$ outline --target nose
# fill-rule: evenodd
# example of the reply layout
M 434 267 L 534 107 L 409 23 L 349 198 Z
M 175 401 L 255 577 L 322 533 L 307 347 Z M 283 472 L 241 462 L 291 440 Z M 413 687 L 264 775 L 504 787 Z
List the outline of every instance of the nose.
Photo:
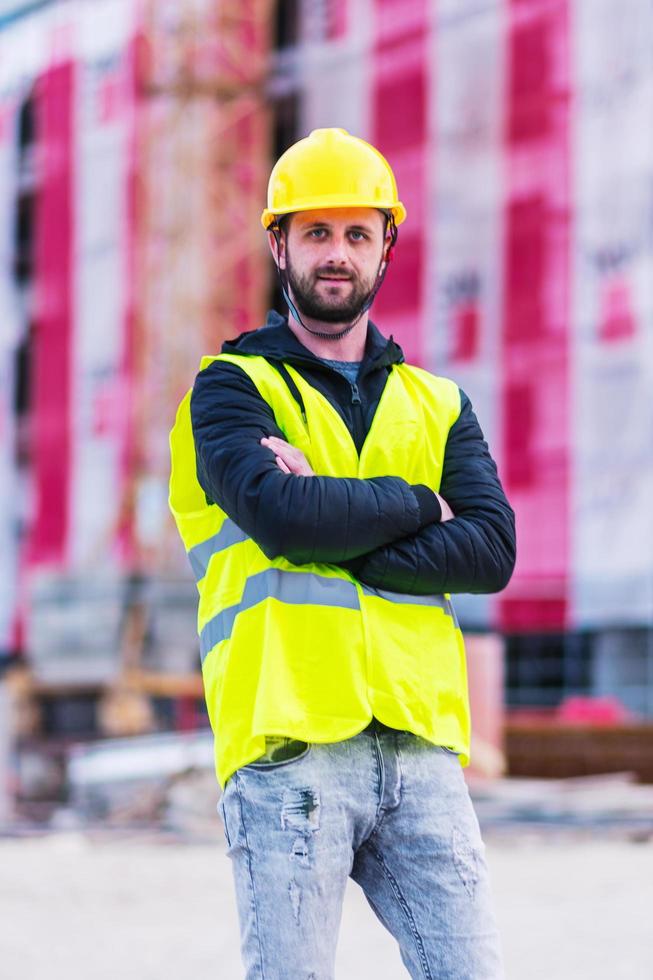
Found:
M 325 264 L 336 266 L 343 266 L 347 264 L 349 259 L 346 236 L 344 234 L 331 234 L 324 258 Z

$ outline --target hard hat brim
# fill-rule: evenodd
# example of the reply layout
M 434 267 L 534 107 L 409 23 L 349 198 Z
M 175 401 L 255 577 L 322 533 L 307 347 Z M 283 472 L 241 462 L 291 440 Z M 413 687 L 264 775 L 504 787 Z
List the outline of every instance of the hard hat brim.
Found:
M 264 209 L 261 216 L 261 223 L 266 230 L 274 223 L 277 218 L 286 214 L 316 210 L 342 208 L 346 207 L 357 208 L 370 208 L 387 211 L 393 214 L 395 225 L 399 226 L 406 219 L 407 213 L 403 204 L 399 201 L 386 205 L 378 201 L 361 202 L 359 198 L 354 200 L 340 197 L 336 200 L 326 201 L 297 202 L 291 207 L 276 210 Z

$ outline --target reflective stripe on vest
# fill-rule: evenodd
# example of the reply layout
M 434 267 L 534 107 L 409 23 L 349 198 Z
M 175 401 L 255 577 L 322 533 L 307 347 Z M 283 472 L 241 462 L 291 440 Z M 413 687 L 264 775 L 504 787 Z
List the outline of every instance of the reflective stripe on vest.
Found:
M 251 578 L 246 585 L 241 603 L 224 610 L 205 625 L 200 638 L 202 661 L 213 645 L 230 636 L 235 617 L 240 610 L 249 608 L 272 594 L 282 602 L 298 604 L 302 602 L 351 608 L 359 608 L 358 600 L 351 606 L 349 602 L 333 601 L 332 597 L 336 595 L 333 585 L 335 581 L 344 586 L 350 585 L 346 581 L 325 578 L 320 576 L 303 574 L 304 579 L 311 578 L 315 581 L 313 589 L 309 589 L 306 580 L 300 585 L 290 581 L 294 575 L 303 573 L 282 572 L 272 569 Z M 197 582 L 206 575 L 211 557 L 233 545 L 247 541 L 248 537 L 230 518 L 226 518 L 218 532 L 192 548 L 187 554 Z M 459 626 L 453 605 L 445 595 L 417 595 L 396 593 L 368 586 L 362 583 L 361 588 L 366 595 L 376 596 L 390 602 L 411 605 L 423 605 L 440 607 Z M 323 583 L 329 583 L 329 601 L 324 601 Z M 210 645 L 206 645 L 212 636 L 216 637 Z M 277 583 L 281 591 L 274 591 Z M 263 576 L 268 576 L 264 583 Z M 343 597 L 346 590 L 341 590 Z
M 226 518 L 218 532 L 207 539 L 197 544 L 187 552 L 188 557 L 195 577 L 198 582 L 206 575 L 210 559 L 213 555 L 235 544 L 247 541 L 248 537 L 230 518 Z
M 285 604 L 327 606 L 359 610 L 360 606 L 357 589 L 353 582 L 339 578 L 330 578 L 313 573 L 287 571 L 274 568 L 270 568 L 247 579 L 242 598 L 240 602 L 223 610 L 206 623 L 200 634 L 200 647 L 202 662 L 216 644 L 230 637 L 238 614 L 270 598 Z
M 272 568 L 251 577 L 247 580 L 241 601 L 223 610 L 206 623 L 200 634 L 200 647 L 202 662 L 215 645 L 230 637 L 238 614 L 270 598 L 286 604 L 300 604 L 326 606 L 359 610 L 360 606 L 356 586 L 351 582 L 338 578 L 329 578 L 312 573 L 292 572 Z M 365 595 L 375 596 L 391 602 L 407 605 L 418 605 L 439 607 L 452 618 L 457 627 L 458 622 L 452 603 L 444 595 L 420 596 L 388 592 L 362 585 Z

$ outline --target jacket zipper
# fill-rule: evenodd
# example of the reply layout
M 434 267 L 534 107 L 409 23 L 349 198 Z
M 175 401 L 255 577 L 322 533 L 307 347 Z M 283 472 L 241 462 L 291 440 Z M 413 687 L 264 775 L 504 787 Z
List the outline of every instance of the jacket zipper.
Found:
M 350 383 L 351 389 L 351 403 L 353 407 L 354 437 L 354 442 L 359 455 L 366 436 L 365 430 L 361 399 L 357 383 Z

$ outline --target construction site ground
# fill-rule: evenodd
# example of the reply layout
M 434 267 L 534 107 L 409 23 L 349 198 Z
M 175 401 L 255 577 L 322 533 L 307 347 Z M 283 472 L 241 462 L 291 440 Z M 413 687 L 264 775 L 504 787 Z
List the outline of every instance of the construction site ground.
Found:
M 215 833 L 183 837 L 151 832 L 61 830 L 40 835 L 8 835 L 0 840 L 0 972 L 4 980 L 116 980 L 180 980 L 238 980 L 242 975 L 230 867 L 217 818 Z M 577 830 L 504 825 L 486 831 L 487 853 L 506 958 L 508 980 L 649 980 L 653 974 L 653 943 L 649 911 L 653 908 L 653 839 L 646 833 Z M 394 942 L 375 918 L 358 886 L 349 882 L 338 947 L 336 977 L 340 980 L 394 980 L 407 976 Z

